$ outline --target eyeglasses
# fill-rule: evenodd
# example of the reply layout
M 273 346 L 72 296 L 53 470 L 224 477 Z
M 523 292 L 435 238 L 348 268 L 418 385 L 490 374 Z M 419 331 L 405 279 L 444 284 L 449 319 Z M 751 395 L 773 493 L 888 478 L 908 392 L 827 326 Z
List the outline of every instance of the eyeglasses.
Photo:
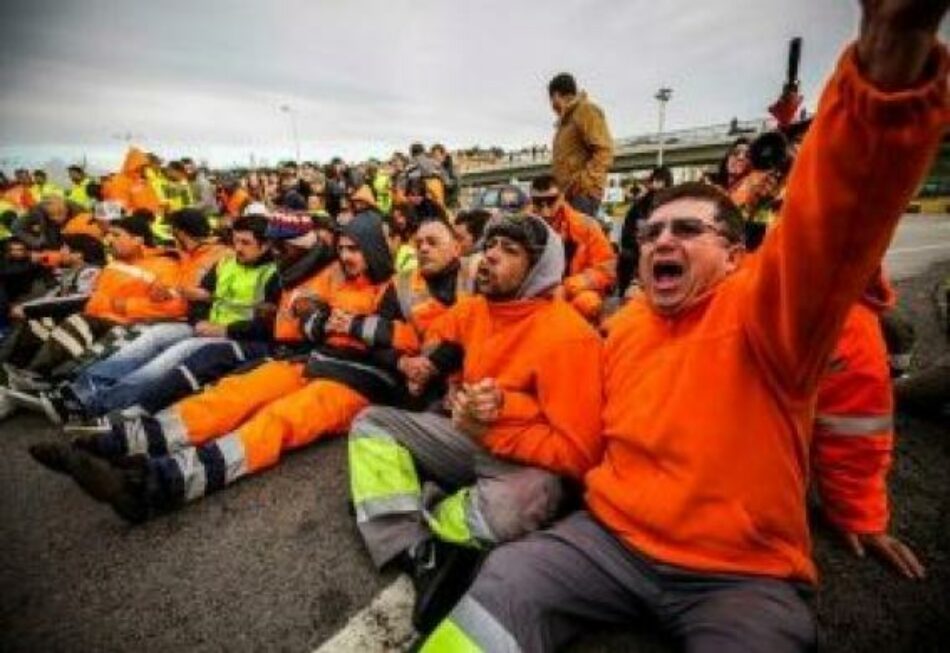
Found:
M 532 204 L 537 208 L 552 207 L 557 203 L 558 199 L 557 194 L 552 196 L 533 196 L 531 199 Z
M 660 238 L 663 232 L 668 226 L 672 235 L 681 240 L 691 240 L 705 233 L 713 233 L 728 238 L 727 234 L 717 227 L 699 218 L 687 217 L 680 217 L 667 220 L 660 220 L 641 223 L 638 227 L 637 239 L 639 243 L 644 244 L 653 243 Z

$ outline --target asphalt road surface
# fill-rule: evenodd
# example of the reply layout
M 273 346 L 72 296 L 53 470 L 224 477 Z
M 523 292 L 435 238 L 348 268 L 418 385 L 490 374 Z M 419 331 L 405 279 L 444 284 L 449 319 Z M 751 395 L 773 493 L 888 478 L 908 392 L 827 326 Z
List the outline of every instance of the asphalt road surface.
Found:
M 373 571 L 346 508 L 345 442 L 331 439 L 286 457 L 280 466 L 172 514 L 133 528 L 124 523 L 107 508 L 90 500 L 68 479 L 41 469 L 25 452 L 29 444 L 61 436 L 36 415 L 19 415 L 0 425 L 0 651 L 314 651 L 399 651 L 408 641 L 407 608 L 411 599 L 405 581 Z M 825 580 L 816 604 L 824 650 L 938 650 L 950 635 L 950 474 L 950 438 L 947 426 L 904 419 L 897 462 L 892 478 L 896 531 L 913 543 L 929 566 L 930 576 L 924 583 L 905 582 L 873 562 L 852 559 L 821 526 L 817 527 L 817 555 Z M 888 257 L 890 272 L 901 279 L 909 301 L 920 299 L 936 274 L 932 264 L 950 260 L 950 218 L 915 216 L 904 221 Z M 582 651 L 669 650 L 665 642 L 624 631 L 593 631 L 576 649 Z M 909 307 L 914 315 L 927 315 L 927 306 Z

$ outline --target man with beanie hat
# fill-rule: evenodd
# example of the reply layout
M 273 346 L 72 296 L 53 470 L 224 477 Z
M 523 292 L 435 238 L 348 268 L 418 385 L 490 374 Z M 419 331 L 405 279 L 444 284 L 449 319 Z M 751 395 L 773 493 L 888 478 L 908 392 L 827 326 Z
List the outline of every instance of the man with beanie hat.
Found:
M 248 366 L 264 358 L 289 358 L 306 349 L 296 320 L 289 318 L 287 308 L 294 294 L 313 282 L 315 276 L 335 258 L 332 233 L 314 230 L 312 222 L 277 212 L 270 220 L 259 215 L 239 217 L 233 225 L 237 261 L 224 260 L 204 277 L 202 286 L 214 300 L 212 306 L 195 325 L 198 335 L 165 352 L 141 369 L 110 388 L 99 405 L 85 406 L 84 414 L 93 422 L 67 427 L 68 432 L 102 434 L 105 442 L 114 437 L 122 441 L 136 438 L 152 414 L 200 390 L 206 385 L 241 367 Z M 245 257 L 252 242 L 265 252 L 252 267 L 267 278 L 263 301 L 257 304 L 225 298 L 237 292 L 260 292 L 260 285 L 248 277 L 242 282 L 236 276 L 244 273 L 231 269 Z M 237 312 L 247 317 L 223 324 L 222 320 Z M 276 256 L 276 274 L 270 274 L 274 266 L 269 251 Z M 106 451 L 122 446 L 105 444 Z M 160 367 L 158 377 L 152 372 Z
M 393 336 L 402 317 L 391 279 L 392 267 L 378 215 L 368 212 L 357 215 L 343 230 L 337 248 L 337 261 L 319 274 L 311 285 L 292 295 L 285 309 L 314 347 L 308 359 L 275 360 L 226 378 L 211 388 L 147 419 L 138 437 L 109 441 L 120 448 L 104 451 L 105 440 L 81 441 L 71 446 L 39 445 L 30 449 L 35 458 L 52 469 L 68 473 L 94 498 L 109 503 L 123 518 L 137 523 L 158 512 L 173 509 L 277 463 L 284 451 L 306 445 L 323 436 L 345 432 L 355 414 L 373 402 L 399 401 L 402 391 L 395 372 L 386 362 L 398 359 Z
M 375 564 L 380 567 L 397 558 L 407 567 L 417 583 L 417 601 L 414 619 L 418 630 L 428 632 L 444 616 L 465 589 L 465 581 L 477 552 L 537 529 L 553 518 L 562 500 L 562 478 L 578 482 L 600 457 L 601 343 L 598 334 L 568 304 L 554 297 L 564 269 L 564 250 L 558 237 L 542 220 L 525 214 L 502 218 L 488 226 L 476 278 L 477 295 L 463 297 L 427 330 L 423 355 L 406 365 L 411 386 L 420 389 L 436 379 L 460 374 L 459 382 L 447 394 L 451 414 L 413 413 L 377 406 L 366 409 L 355 420 L 349 434 L 350 483 L 359 529 Z M 417 463 L 438 486 L 438 491 L 424 493 Z
M 269 248 L 263 238 L 265 218 L 240 218 L 235 222 L 232 235 L 233 251 L 207 239 L 210 229 L 204 214 L 196 209 L 184 209 L 171 214 L 169 224 L 180 247 L 182 275 L 176 288 L 156 287 L 152 289 L 153 296 L 176 296 L 185 298 L 189 302 L 188 320 L 184 322 L 167 322 L 147 326 L 139 335 L 110 356 L 83 369 L 72 383 L 49 395 L 48 400 L 53 410 L 46 412 L 54 422 L 82 421 L 136 404 L 140 396 L 195 352 L 226 337 L 228 326 L 252 320 L 256 311 L 267 304 L 275 305 L 279 292 L 276 270 Z

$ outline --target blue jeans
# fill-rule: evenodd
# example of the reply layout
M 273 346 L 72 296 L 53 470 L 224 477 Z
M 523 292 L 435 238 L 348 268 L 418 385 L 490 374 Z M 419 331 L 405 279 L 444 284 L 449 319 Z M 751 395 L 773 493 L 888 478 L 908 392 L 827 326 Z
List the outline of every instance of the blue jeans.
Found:
M 169 347 L 194 335 L 193 327 L 186 323 L 175 322 L 150 325 L 133 341 L 123 346 L 111 356 L 90 365 L 81 371 L 70 385 L 70 389 L 85 406 L 94 401 L 95 395 L 102 393 L 150 361 Z
M 202 344 L 190 350 L 188 354 L 175 365 L 168 367 L 158 378 L 139 383 L 134 387 L 123 387 L 121 399 L 124 405 L 112 408 L 126 408 L 135 407 L 147 413 L 152 414 L 200 390 L 204 386 L 246 366 L 255 364 L 273 353 L 274 347 L 271 343 L 254 341 L 242 342 L 224 339 L 195 338 L 185 342 L 198 341 Z

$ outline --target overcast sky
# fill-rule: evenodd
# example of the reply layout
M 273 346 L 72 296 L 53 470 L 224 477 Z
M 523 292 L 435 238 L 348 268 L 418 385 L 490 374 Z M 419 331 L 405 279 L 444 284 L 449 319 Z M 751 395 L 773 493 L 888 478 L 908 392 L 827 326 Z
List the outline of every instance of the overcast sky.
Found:
M 414 140 L 443 142 L 451 147 L 482 145 L 520 146 L 551 141 L 553 117 L 546 99 L 546 83 L 557 71 L 570 71 L 606 112 L 614 137 L 657 130 L 657 107 L 653 95 L 662 84 L 674 88 L 666 126 L 679 128 L 761 116 L 782 85 L 788 38 L 800 34 L 804 39 L 802 82 L 810 107 L 844 44 L 856 35 L 858 0 L 625 0 L 549 0 L 537 2 L 502 0 L 316 0 L 253 2 L 174 0 L 135 2 L 124 0 L 3 0 L 0 4 L 0 166 L 39 156 L 118 158 L 127 138 L 165 156 L 191 155 L 218 163 L 293 156 L 291 116 L 278 108 L 288 104 L 297 118 L 303 158 L 325 160 L 336 153 L 351 158 L 386 155 Z

